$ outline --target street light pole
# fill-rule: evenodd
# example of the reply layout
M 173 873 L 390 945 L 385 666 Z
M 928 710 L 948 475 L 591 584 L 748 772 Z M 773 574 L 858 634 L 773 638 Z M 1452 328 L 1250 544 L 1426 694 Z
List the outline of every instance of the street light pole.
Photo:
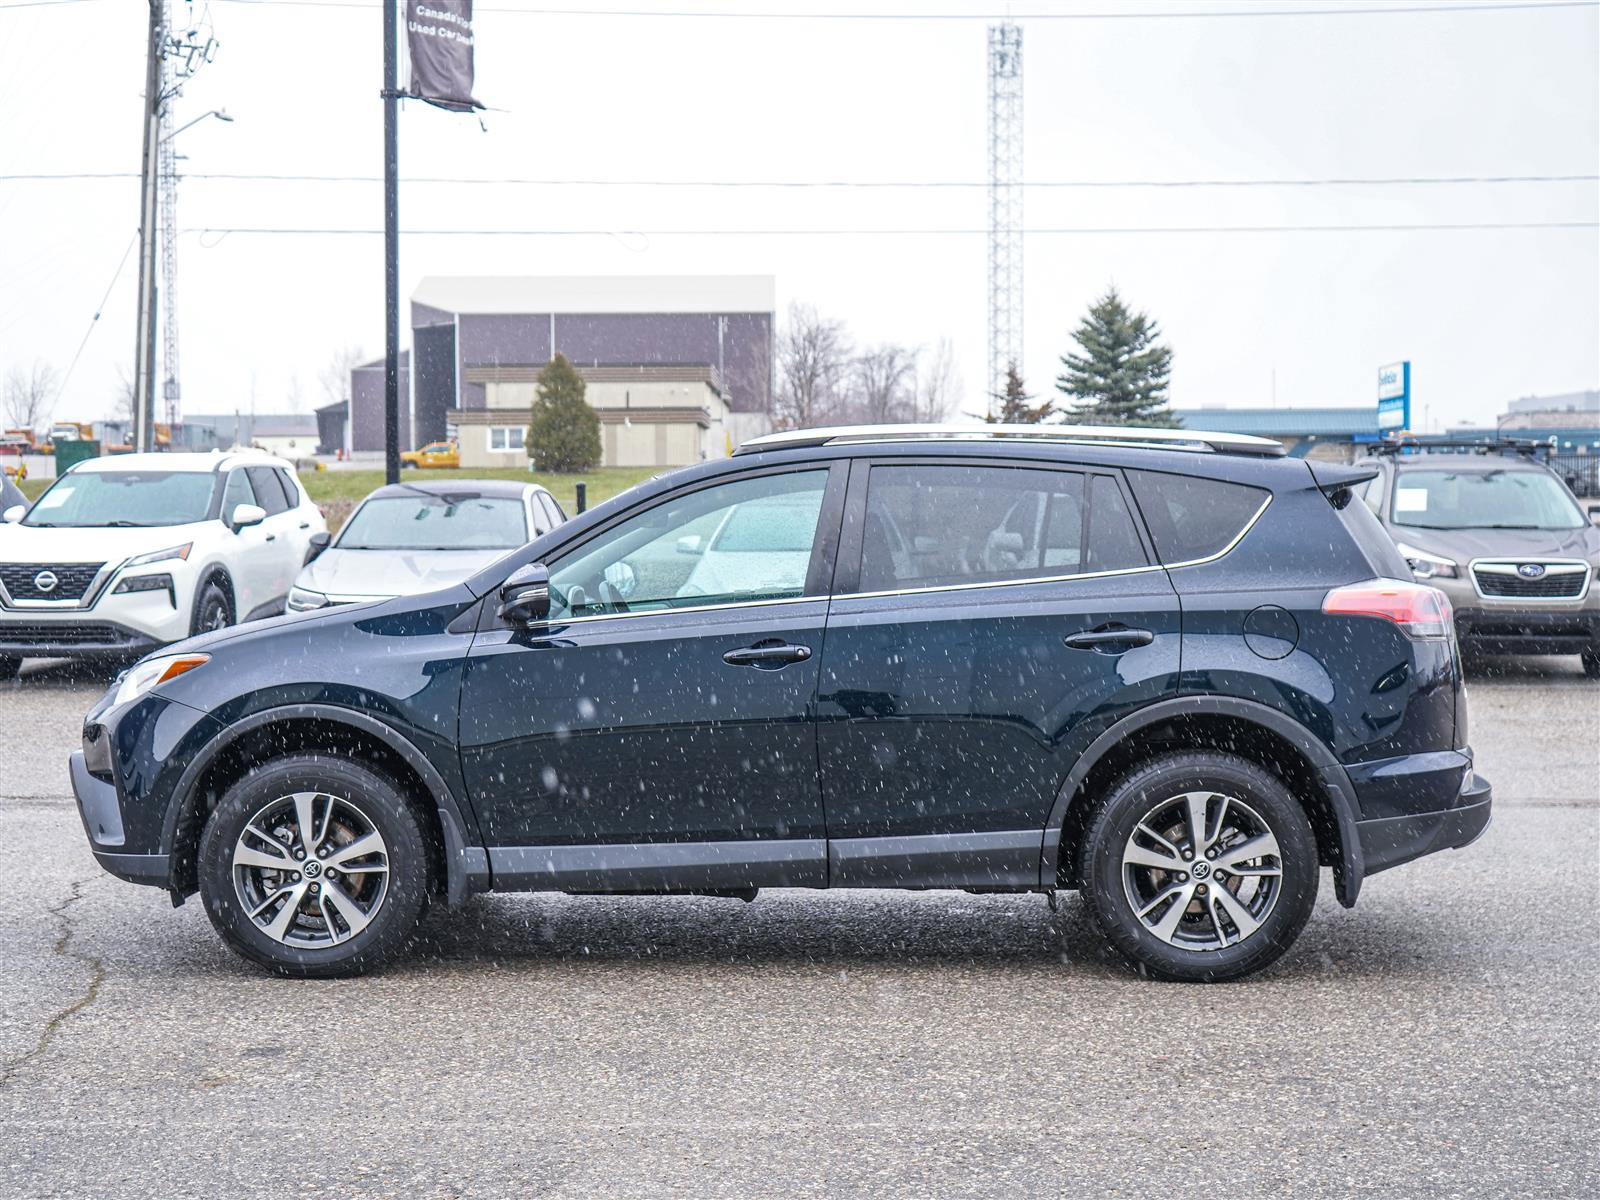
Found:
M 138 452 L 149 452 L 153 447 L 155 372 L 155 289 L 158 159 L 163 82 L 161 67 L 165 22 L 165 0 L 148 0 L 149 11 L 140 204 L 138 288 L 132 446 Z
M 385 475 L 387 484 L 396 484 L 400 480 L 399 411 L 399 302 L 398 259 L 398 210 L 397 47 L 398 35 L 397 6 L 400 0 L 384 0 L 384 80 L 383 84 L 385 177 L 384 181 L 385 225 L 384 241 L 386 310 L 385 343 Z

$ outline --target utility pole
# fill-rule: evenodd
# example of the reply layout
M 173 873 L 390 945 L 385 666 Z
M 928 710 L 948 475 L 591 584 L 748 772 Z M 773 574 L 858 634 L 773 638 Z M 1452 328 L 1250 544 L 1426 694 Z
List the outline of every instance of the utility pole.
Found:
M 384 181 L 385 227 L 384 239 L 386 306 L 385 349 L 385 474 L 387 483 L 394 484 L 400 480 L 399 413 L 399 357 L 400 353 L 398 255 L 398 136 L 397 45 L 398 41 L 397 0 L 384 0 L 383 30 L 384 42 L 383 88 L 385 177 Z
M 137 302 L 133 447 L 138 452 L 150 452 L 154 444 L 155 342 L 155 290 L 159 162 L 164 83 L 162 67 L 166 33 L 165 0 L 148 0 L 147 66 L 144 108 L 139 239 L 139 277 Z

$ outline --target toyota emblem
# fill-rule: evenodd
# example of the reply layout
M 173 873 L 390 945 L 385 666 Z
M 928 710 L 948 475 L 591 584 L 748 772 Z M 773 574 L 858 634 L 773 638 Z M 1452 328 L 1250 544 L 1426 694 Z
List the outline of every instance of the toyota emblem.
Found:
M 59 579 L 51 570 L 43 570 L 36 574 L 33 580 L 34 587 L 41 593 L 51 593 L 58 585 Z
M 1534 563 L 1523 563 L 1518 566 L 1517 571 L 1521 577 L 1531 580 L 1541 578 L 1545 573 L 1546 569 L 1542 564 Z

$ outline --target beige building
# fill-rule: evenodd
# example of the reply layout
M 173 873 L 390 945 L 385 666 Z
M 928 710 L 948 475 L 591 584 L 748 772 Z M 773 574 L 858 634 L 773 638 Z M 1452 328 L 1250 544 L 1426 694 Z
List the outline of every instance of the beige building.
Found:
M 707 365 L 577 366 L 586 386 L 586 399 L 600 417 L 603 467 L 672 467 L 728 454 L 731 411 L 717 370 Z M 457 438 L 462 468 L 524 467 L 528 460 L 524 440 L 541 364 L 467 367 L 464 382 L 484 387 L 485 408 L 450 409 L 445 417 Z

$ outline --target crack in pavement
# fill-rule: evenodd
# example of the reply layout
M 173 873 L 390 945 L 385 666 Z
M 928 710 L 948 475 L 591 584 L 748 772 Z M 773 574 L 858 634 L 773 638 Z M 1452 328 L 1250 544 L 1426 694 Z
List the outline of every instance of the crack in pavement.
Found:
M 52 947 L 54 955 L 75 960 L 90 968 L 91 976 L 86 992 L 77 1001 L 58 1011 L 47 1020 L 34 1046 L 20 1056 L 0 1064 L 0 1088 L 7 1087 L 21 1069 L 44 1055 L 55 1035 L 68 1020 L 94 1003 L 107 976 L 105 965 L 100 956 L 80 953 L 71 949 L 75 926 L 73 917 L 67 910 L 85 898 L 83 888 L 100 876 L 93 876 L 71 882 L 69 896 L 47 911 L 59 922 L 60 932 Z

